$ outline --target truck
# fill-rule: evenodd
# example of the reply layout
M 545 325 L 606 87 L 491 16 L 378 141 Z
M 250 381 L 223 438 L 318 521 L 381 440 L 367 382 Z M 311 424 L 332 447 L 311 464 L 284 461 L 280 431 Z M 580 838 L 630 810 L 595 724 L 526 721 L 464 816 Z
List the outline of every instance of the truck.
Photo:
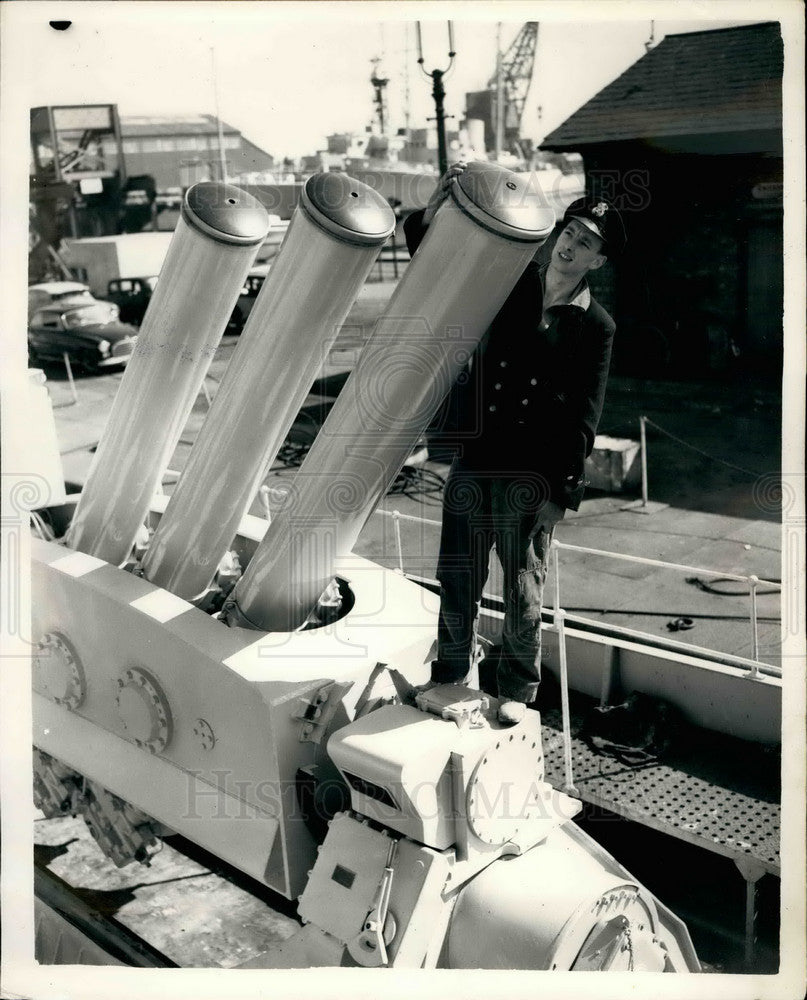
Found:
M 65 261 L 71 270 L 87 283 L 96 297 L 112 301 L 120 308 L 122 320 L 139 326 L 148 308 L 173 232 L 144 232 L 69 240 Z M 288 225 L 276 216 L 270 216 L 270 230 L 256 257 L 256 264 L 250 271 L 228 325 L 227 333 L 240 333 L 259 289 L 269 270 L 269 263 L 277 253 Z
M 88 284 L 93 294 L 99 298 L 107 298 L 110 281 L 123 278 L 141 278 L 155 276 L 159 274 L 173 234 L 169 232 L 144 232 L 138 233 L 75 239 L 68 240 L 65 260 L 69 267 Z

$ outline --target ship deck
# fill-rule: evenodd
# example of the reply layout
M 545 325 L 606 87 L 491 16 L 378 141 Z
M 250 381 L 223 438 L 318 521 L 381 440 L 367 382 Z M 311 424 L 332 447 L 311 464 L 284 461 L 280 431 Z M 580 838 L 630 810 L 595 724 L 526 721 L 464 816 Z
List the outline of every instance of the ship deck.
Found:
M 670 835 L 764 873 L 780 875 L 779 843 L 780 839 L 779 748 L 761 747 L 691 726 L 663 759 L 637 766 L 627 765 L 592 748 L 581 734 L 581 716 L 572 718 L 572 760 L 574 789 L 581 800 Z M 566 785 L 562 725 L 558 709 L 542 714 L 547 781 L 562 790 Z
M 604 821 L 620 818 L 699 849 L 700 863 L 709 868 L 709 858 L 717 855 L 730 860 L 738 872 L 735 889 L 745 881 L 744 897 L 729 885 L 723 888 L 731 926 L 742 929 L 743 964 L 750 970 L 758 959 L 758 884 L 765 875 L 780 879 L 780 785 L 781 747 L 756 744 L 682 723 L 676 728 L 667 750 L 657 759 L 633 766 L 598 751 L 584 735 L 586 718 L 598 702 L 573 692 L 570 697 L 570 726 L 572 789 L 568 786 L 562 717 L 556 685 L 545 681 L 538 705 L 541 709 L 546 781 L 584 802 L 585 812 L 599 836 Z

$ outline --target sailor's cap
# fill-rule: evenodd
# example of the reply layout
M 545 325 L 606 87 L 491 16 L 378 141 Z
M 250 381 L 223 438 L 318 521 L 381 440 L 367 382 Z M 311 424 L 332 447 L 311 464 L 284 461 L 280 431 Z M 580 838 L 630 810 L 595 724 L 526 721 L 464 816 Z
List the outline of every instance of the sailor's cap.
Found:
M 564 224 L 572 218 L 576 218 L 604 241 L 603 251 L 608 257 L 620 255 L 625 247 L 627 240 L 624 224 L 619 212 L 611 203 L 603 199 L 593 199 L 581 198 L 572 203 L 566 210 L 564 217 Z

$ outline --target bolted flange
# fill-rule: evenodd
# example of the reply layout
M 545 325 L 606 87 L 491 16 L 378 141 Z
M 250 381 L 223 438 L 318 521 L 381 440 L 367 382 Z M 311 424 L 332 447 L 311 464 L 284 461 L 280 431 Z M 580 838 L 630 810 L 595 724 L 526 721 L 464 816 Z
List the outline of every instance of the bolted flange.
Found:
M 34 686 L 57 703 L 73 710 L 79 708 L 86 696 L 86 683 L 83 667 L 77 654 L 66 638 L 57 632 L 44 634 L 37 644 L 33 660 Z
M 154 754 L 161 753 L 171 741 L 173 730 L 173 722 L 169 703 L 156 678 L 140 668 L 130 667 L 116 681 L 117 688 L 116 703 L 125 736 L 138 746 Z
M 193 729 L 193 733 L 203 750 L 212 750 L 216 742 L 216 738 L 211 726 L 205 719 L 200 718 L 196 720 Z
M 476 766 L 468 783 L 466 793 L 466 808 L 470 830 L 482 842 L 492 846 L 500 846 L 511 840 L 517 841 L 519 836 L 544 815 L 539 799 L 543 776 L 543 757 L 540 742 L 529 735 L 516 731 L 502 735 L 487 751 Z

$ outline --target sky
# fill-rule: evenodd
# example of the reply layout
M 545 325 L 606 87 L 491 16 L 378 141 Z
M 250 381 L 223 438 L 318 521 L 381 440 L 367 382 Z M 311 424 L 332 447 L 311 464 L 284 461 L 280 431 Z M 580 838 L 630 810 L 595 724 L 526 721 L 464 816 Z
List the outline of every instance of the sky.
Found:
M 495 72 L 498 33 L 505 50 L 527 18 L 540 21 L 535 71 L 523 123 L 523 133 L 537 141 L 645 53 L 652 22 L 656 44 L 667 33 L 711 29 L 770 17 L 768 5 L 757 2 L 677 2 L 673 9 L 688 18 L 668 19 L 672 4 L 645 4 L 637 0 L 546 3 L 408 3 L 128 2 L 110 3 L 20 0 L 0 5 L 4 38 L 16 57 L 14 83 L 26 106 L 79 103 L 117 103 L 121 115 L 215 114 L 217 103 L 221 117 L 274 156 L 297 156 L 324 148 L 327 133 L 365 129 L 373 116 L 372 58 L 381 57 L 393 127 L 404 126 L 407 88 L 410 125 L 418 128 L 434 113 L 430 81 L 417 64 L 415 18 L 421 19 L 426 70 L 448 66 L 447 18 L 452 18 L 457 56 L 445 81 L 447 114 L 463 117 L 465 91 L 483 89 Z M 47 22 L 56 17 L 73 22 L 66 31 L 55 31 Z

